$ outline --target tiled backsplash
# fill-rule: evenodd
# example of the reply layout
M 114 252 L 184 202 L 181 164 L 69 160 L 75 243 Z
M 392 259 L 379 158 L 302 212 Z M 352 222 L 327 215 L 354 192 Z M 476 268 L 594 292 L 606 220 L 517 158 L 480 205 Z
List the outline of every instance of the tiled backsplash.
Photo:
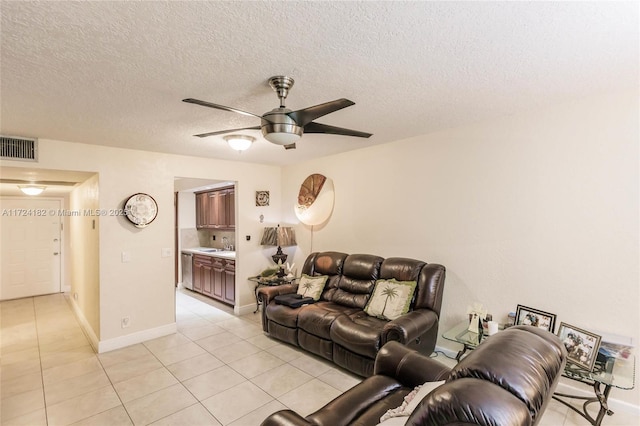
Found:
M 194 228 L 181 228 L 180 231 L 180 246 L 183 248 L 189 248 L 200 247 L 201 245 L 199 241 L 198 231 Z
M 223 231 L 207 229 L 205 230 L 198 230 L 195 228 L 182 228 L 180 231 L 180 236 L 181 248 L 207 247 L 218 248 L 223 248 L 223 237 L 228 237 L 229 243 L 235 247 L 236 243 L 235 238 L 235 232 L 231 231 Z M 212 236 L 216 236 L 214 241 Z

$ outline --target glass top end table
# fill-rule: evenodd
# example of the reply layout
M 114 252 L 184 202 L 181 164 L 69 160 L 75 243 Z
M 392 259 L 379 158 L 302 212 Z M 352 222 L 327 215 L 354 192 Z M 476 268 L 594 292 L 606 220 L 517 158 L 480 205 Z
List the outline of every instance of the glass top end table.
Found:
M 605 415 L 611 416 L 615 413 L 608 408 L 608 397 L 612 388 L 627 390 L 633 389 L 635 385 L 635 356 L 631 353 L 627 358 L 603 357 L 599 356 L 592 371 L 588 371 L 574 364 L 567 363 L 563 373 L 564 377 L 592 386 L 595 396 L 591 397 L 555 392 L 553 398 L 571 409 L 595 426 L 600 426 Z M 587 409 L 591 403 L 599 403 L 600 408 L 595 418 L 591 416 Z M 569 403 L 566 399 L 584 400 L 581 410 Z
M 463 345 L 463 349 L 458 352 L 456 356 L 456 361 L 460 361 L 463 355 L 469 350 L 475 349 L 487 336 L 479 333 L 475 333 L 469 330 L 468 329 L 469 323 L 465 321 L 457 324 L 452 328 L 446 331 L 442 336 L 446 339 Z

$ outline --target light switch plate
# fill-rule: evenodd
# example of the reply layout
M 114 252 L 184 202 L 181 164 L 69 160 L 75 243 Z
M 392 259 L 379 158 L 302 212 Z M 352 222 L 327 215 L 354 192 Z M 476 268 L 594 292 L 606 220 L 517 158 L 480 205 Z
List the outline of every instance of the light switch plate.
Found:
M 121 259 L 122 263 L 127 263 L 131 261 L 131 256 L 129 252 L 123 251 L 121 254 Z
M 171 255 L 171 248 L 162 248 L 161 251 L 161 257 L 170 257 Z

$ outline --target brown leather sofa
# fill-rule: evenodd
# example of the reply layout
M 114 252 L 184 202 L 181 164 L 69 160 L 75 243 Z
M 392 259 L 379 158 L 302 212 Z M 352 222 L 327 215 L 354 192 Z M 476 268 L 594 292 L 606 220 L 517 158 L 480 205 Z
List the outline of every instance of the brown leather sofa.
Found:
M 290 410 L 278 411 L 267 418 L 261 426 L 286 426 L 303 425 L 326 426 L 372 426 L 378 424 L 381 416 L 389 409 L 400 406 L 403 399 L 414 387 L 430 381 L 446 380 L 446 382 L 430 392 L 422 399 L 409 417 L 405 417 L 407 426 L 484 425 L 525 426 L 538 424 L 555 390 L 566 362 L 567 353 L 561 341 L 554 334 L 529 326 L 516 326 L 492 336 L 464 358 L 453 369 L 392 341 L 381 349 L 375 361 L 375 374 L 339 396 L 319 410 L 304 418 Z
M 336 252 L 319 252 L 308 255 L 301 272 L 310 276 L 325 275 L 329 277 L 318 302 L 298 308 L 293 308 L 273 302 L 277 295 L 297 292 L 297 285 L 286 285 L 259 288 L 258 295 L 263 306 L 262 323 L 264 331 L 271 336 L 299 347 L 327 359 L 352 372 L 365 377 L 373 373 L 374 360 L 380 348 L 389 341 L 397 341 L 426 355 L 430 355 L 435 347 L 446 269 L 441 265 L 405 258 L 383 258 L 379 256 L 364 254 L 348 254 Z M 378 279 L 395 279 L 399 281 L 416 281 L 417 285 L 409 312 L 391 321 L 370 316 L 363 310 Z

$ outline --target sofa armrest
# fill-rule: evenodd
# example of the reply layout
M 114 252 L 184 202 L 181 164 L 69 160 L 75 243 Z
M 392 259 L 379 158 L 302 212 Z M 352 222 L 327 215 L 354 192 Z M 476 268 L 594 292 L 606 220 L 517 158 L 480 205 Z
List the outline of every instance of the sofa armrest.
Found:
M 409 348 L 398 342 L 393 341 L 384 345 L 377 354 L 374 366 L 374 375 L 383 375 L 394 378 L 407 387 L 414 387 L 429 381 L 438 381 L 446 379 L 450 373 L 451 369 L 438 361 Z
M 429 331 L 433 327 L 437 325 L 438 321 L 438 317 L 435 312 L 429 309 L 418 309 L 407 313 L 394 320 L 388 322 L 384 327 L 382 331 L 381 342 L 382 345 L 390 341 L 397 341 L 405 345 L 410 343 Z
M 261 426 L 284 426 L 313 425 L 310 423 L 295 412 L 291 410 L 282 410 L 272 414 L 264 420 L 261 424 Z
M 268 305 L 276 296 L 283 294 L 295 293 L 297 290 L 297 285 L 293 284 L 282 284 L 284 285 L 270 286 L 266 286 L 258 288 L 257 293 L 259 299 L 264 306 Z

